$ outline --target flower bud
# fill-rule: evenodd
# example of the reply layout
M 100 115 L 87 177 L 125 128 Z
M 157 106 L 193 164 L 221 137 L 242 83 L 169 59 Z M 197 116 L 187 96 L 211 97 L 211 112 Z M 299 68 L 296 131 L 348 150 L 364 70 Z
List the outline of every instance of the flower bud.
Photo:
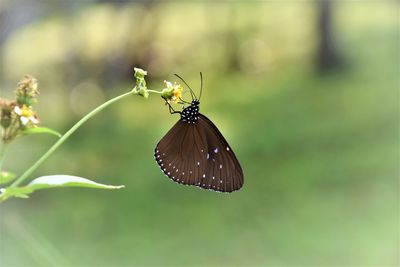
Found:
M 7 129 L 11 124 L 12 120 L 13 110 L 16 105 L 15 101 L 8 101 L 0 98 L 0 125 L 5 129 Z
M 145 71 L 139 68 L 134 68 L 135 73 L 134 74 L 134 75 L 136 79 L 136 84 L 133 90 L 134 93 L 144 97 L 147 99 L 149 97 L 149 93 L 147 87 L 145 79 L 146 74 L 147 76 L 147 71 Z
M 144 69 L 136 68 L 135 66 L 134 70 L 134 74 L 135 78 L 140 79 L 145 79 L 143 78 L 147 75 L 147 71 L 143 70 Z

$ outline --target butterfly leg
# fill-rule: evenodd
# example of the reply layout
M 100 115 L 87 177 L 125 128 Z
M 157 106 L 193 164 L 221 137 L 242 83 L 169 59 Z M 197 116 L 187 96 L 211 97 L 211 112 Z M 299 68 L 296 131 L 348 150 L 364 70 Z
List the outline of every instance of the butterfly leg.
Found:
M 166 103 L 168 106 L 170 114 L 174 114 L 179 113 L 179 114 L 182 112 L 176 111 L 175 111 L 168 101 L 165 99 L 163 99 L 167 102 Z

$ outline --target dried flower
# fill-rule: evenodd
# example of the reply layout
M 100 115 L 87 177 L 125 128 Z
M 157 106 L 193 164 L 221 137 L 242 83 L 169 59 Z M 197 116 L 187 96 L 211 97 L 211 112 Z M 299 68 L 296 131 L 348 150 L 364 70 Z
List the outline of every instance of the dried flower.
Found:
M 0 125 L 5 129 L 9 127 L 11 125 L 13 117 L 13 110 L 16 105 L 16 102 L 14 101 L 10 101 L 0 98 Z
M 33 104 L 37 102 L 37 96 L 39 95 L 37 79 L 30 75 L 26 75 L 17 85 L 16 92 L 16 100 L 19 106 L 25 105 L 29 107 Z

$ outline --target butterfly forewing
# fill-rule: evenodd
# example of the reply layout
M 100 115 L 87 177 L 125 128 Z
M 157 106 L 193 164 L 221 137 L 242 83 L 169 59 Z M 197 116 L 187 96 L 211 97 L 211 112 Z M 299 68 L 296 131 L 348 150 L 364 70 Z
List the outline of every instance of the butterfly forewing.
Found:
M 190 124 L 181 119 L 172 128 L 161 140 L 158 144 L 155 150 L 155 157 L 163 172 L 170 178 L 176 182 L 188 185 L 195 185 L 207 189 L 223 192 L 231 192 L 240 189 L 243 184 L 243 173 L 240 165 L 234 153 L 222 135 L 214 124 L 207 118 L 203 115 L 199 114 L 198 120 L 194 123 Z

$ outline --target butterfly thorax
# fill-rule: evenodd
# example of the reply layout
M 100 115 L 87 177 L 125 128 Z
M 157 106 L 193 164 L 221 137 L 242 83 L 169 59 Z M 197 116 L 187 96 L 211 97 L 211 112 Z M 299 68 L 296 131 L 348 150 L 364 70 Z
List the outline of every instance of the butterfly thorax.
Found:
M 183 109 L 181 113 L 181 117 L 182 121 L 189 123 L 193 123 L 197 122 L 199 115 L 199 108 L 200 102 L 197 100 L 193 100 L 191 103 L 191 105 Z

